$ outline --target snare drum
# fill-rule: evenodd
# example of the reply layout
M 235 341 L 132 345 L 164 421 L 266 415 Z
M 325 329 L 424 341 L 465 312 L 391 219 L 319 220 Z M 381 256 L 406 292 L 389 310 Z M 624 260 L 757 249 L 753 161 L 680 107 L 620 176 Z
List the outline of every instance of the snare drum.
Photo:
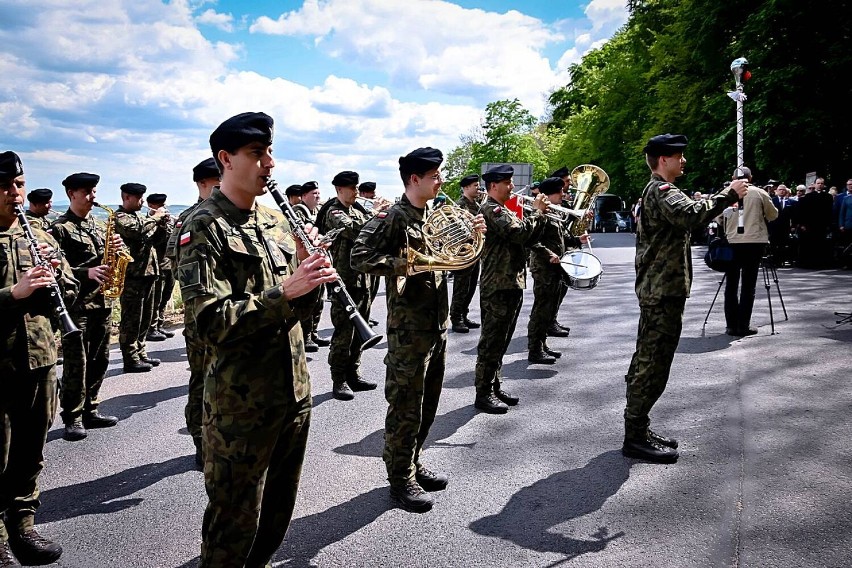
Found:
M 587 290 L 596 287 L 603 271 L 601 261 L 594 255 L 587 252 L 578 250 L 565 253 L 560 260 L 560 265 L 565 273 L 568 284 L 574 289 L 582 289 Z

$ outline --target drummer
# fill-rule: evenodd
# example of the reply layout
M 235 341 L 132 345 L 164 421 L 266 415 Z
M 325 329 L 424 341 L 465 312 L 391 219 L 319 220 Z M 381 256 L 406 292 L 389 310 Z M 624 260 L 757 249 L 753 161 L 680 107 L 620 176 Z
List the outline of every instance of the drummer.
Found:
M 577 238 L 565 229 L 565 223 L 557 220 L 558 213 L 551 209 L 546 216 L 546 226 L 539 241 L 530 246 L 530 267 L 534 282 L 534 301 L 528 326 L 528 362 L 539 364 L 552 364 L 561 356 L 561 352 L 551 349 L 547 344 L 547 337 L 568 337 L 568 331 L 556 325 L 556 316 L 567 287 L 566 275 L 559 262 L 568 249 L 575 249 L 588 242 L 588 234 Z M 539 186 L 539 191 L 547 197 L 550 203 L 561 203 L 564 196 L 564 180 L 558 177 L 550 177 L 542 181 Z

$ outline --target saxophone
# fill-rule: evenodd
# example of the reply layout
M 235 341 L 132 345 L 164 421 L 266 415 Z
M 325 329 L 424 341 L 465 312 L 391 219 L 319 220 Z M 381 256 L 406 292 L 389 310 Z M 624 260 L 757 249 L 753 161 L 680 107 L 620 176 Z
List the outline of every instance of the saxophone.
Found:
M 115 229 L 115 213 L 113 209 L 96 202 L 92 204 L 108 212 L 108 219 L 106 223 L 105 246 L 102 264 L 109 267 L 106 279 L 99 288 L 107 300 L 114 300 L 119 298 L 123 290 L 127 265 L 134 260 L 125 248 L 116 248 L 113 243 L 113 237 Z

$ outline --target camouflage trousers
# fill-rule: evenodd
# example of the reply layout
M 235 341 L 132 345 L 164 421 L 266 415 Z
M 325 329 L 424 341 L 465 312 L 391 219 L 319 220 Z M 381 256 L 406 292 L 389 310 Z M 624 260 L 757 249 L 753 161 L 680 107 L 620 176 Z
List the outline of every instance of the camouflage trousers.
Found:
M 384 360 L 386 367 L 385 397 L 389 405 L 385 425 L 385 441 L 383 457 L 391 484 L 400 483 L 413 479 L 422 448 L 436 415 L 443 383 L 446 359 L 447 331 L 416 331 L 392 329 L 387 331 L 388 341 L 388 352 Z
M 272 557 L 283 541 L 292 516 L 297 494 L 308 436 L 311 411 L 311 396 L 299 402 L 293 402 L 285 407 L 269 408 L 236 415 L 205 415 L 203 429 L 205 486 L 209 501 L 204 514 L 202 528 L 201 568 L 257 568 L 269 565 Z
M 61 418 L 64 424 L 71 424 L 82 416 L 83 412 L 91 412 L 97 409 L 99 403 L 98 396 L 109 362 L 111 319 L 111 308 L 83 311 L 72 315 L 73 320 L 83 334 L 74 338 L 62 337 L 62 344 L 64 361 L 60 394 Z
M 202 429 L 204 394 L 204 379 L 206 368 L 207 346 L 195 334 L 194 330 L 188 324 L 184 330 L 186 350 L 190 372 L 187 403 L 185 409 L 185 416 L 188 432 L 191 436 L 196 447 L 200 449 L 202 442 Z
M 560 265 L 553 265 L 553 269 L 532 272 L 534 283 L 533 289 L 534 293 L 534 300 L 528 325 L 528 346 L 531 349 L 547 340 L 547 329 L 554 323 L 567 287 L 562 278 Z
M 649 414 L 653 406 L 663 393 L 667 383 L 682 329 L 682 321 L 686 298 L 668 298 L 655 305 L 641 306 L 635 353 L 632 358 L 628 373 L 625 377 L 627 385 L 626 392 L 627 400 L 624 415 L 626 439 L 646 439 L 650 423 Z
M 151 321 L 149 327 L 149 331 L 153 331 L 163 328 L 165 321 L 165 314 L 168 303 L 171 299 L 175 283 L 174 272 L 170 269 L 163 269 L 157 279 L 154 289 L 153 307 Z
M 146 349 L 146 337 L 151 320 L 153 307 L 154 280 L 151 276 L 127 281 L 120 299 L 121 311 L 121 320 L 119 328 L 119 342 L 124 362 L 127 363 L 140 360 L 143 356 L 147 356 Z
M 523 296 L 523 290 L 508 289 L 484 292 L 480 292 L 480 301 L 482 320 L 481 334 L 477 350 L 477 360 L 475 368 L 475 384 L 477 395 L 483 395 L 489 393 L 495 388 L 499 388 L 501 379 L 502 359 L 506 352 L 511 341 L 515 329 L 522 304 Z
M 476 262 L 473 266 L 453 273 L 453 287 L 450 314 L 451 321 L 460 321 L 467 317 L 470 304 L 475 293 L 479 278 L 480 270 L 480 262 Z
M 28 529 L 34 525 L 34 515 L 40 504 L 39 495 L 38 477 L 44 466 L 43 451 L 57 405 L 57 386 L 55 365 L 34 370 L 18 371 L 4 369 L 2 386 L 0 390 L 0 541 L 8 540 L 7 526 L 19 529 Z
M 334 329 L 329 349 L 328 362 L 330 367 L 332 380 L 336 385 L 358 375 L 361 356 L 361 340 L 355 332 L 355 328 L 346 311 L 336 297 L 332 296 L 330 313 L 332 324 Z M 369 316 L 370 306 L 370 298 L 369 289 L 347 286 L 347 290 L 355 303 L 359 312 L 366 320 Z
M 300 321 L 305 342 L 315 334 L 316 334 L 323 310 L 324 304 L 325 288 L 320 286 L 320 292 L 312 315 Z

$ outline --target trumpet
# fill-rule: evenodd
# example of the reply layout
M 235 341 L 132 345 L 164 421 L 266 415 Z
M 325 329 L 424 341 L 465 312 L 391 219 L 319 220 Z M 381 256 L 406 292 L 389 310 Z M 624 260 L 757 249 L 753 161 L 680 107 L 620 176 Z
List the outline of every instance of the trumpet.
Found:
M 559 215 L 547 215 L 556 220 L 565 221 L 570 217 L 580 218 L 585 215 L 586 212 L 582 210 L 571 209 L 548 202 L 546 210 L 556 212 Z M 522 193 L 513 193 L 513 195 L 524 201 L 531 202 L 535 201 L 534 197 L 526 195 Z M 532 208 L 528 206 L 524 206 L 524 209 L 530 210 Z
M 361 205 L 365 209 L 372 214 L 376 214 L 380 211 L 387 209 L 394 204 L 386 199 L 380 196 L 373 198 L 358 196 L 355 201 Z

